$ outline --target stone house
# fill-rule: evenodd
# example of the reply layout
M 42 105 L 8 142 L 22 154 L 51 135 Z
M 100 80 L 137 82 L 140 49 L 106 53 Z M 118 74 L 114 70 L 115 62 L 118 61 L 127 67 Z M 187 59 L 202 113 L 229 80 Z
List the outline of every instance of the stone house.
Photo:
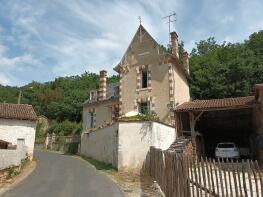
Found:
M 85 101 L 83 105 L 83 131 L 81 141 L 80 153 L 111 164 L 119 169 L 126 168 L 135 168 L 140 169 L 145 164 L 150 147 L 153 146 L 163 149 L 168 149 L 176 137 L 174 115 L 170 108 L 179 104 L 190 100 L 188 81 L 189 77 L 189 70 L 188 55 L 185 51 L 180 59 L 179 54 L 178 35 L 174 32 L 171 33 L 171 49 L 166 49 L 155 41 L 142 25 L 140 25 L 120 62 L 114 69 L 119 74 L 119 82 L 111 84 L 107 83 L 107 71 L 104 70 L 100 71 L 100 80 L 99 89 L 90 91 L 90 98 Z M 140 121 L 126 122 L 118 118 L 128 113 L 139 114 L 154 113 L 160 119 L 157 121 Z
M 189 88 L 188 84 L 189 72 L 188 54 L 184 51 L 182 59 L 182 64 L 180 63 L 179 54 L 178 37 L 175 31 L 171 33 L 171 53 L 155 41 L 155 40 L 146 30 L 142 25 L 140 25 L 125 53 L 120 62 L 114 69 L 119 75 L 120 79 L 118 83 L 112 84 L 107 84 L 107 71 L 103 70 L 100 73 L 100 82 L 99 89 L 90 92 L 90 98 L 83 104 L 83 127 L 85 131 L 93 128 L 97 128 L 108 123 L 115 122 L 116 118 L 131 111 L 134 111 L 142 113 L 146 112 L 155 112 L 162 123 L 174 126 L 174 113 L 167 107 L 177 105 L 190 100 Z
M 17 144 L 18 139 L 19 141 L 23 140 L 26 148 L 26 152 L 29 158 L 33 159 L 33 154 L 35 138 L 36 126 L 37 117 L 35 112 L 32 106 L 31 105 L 23 104 L 15 104 L 1 103 L 0 106 L 0 139 L 4 141 L 6 141 L 13 144 L 13 145 L 17 145 Z

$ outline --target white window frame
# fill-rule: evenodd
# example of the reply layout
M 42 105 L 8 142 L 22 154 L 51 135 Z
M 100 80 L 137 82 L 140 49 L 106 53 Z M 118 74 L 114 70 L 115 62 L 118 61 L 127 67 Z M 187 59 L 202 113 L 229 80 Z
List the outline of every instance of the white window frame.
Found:
M 88 112 L 87 117 L 87 123 L 86 127 L 87 129 L 94 128 L 94 112 Z

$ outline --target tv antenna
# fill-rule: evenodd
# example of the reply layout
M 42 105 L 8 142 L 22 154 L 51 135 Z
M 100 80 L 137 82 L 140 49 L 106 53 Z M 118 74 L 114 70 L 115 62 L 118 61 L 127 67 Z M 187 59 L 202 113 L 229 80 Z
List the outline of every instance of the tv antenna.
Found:
M 174 12 L 172 13 L 171 14 L 164 17 L 161 19 L 167 19 L 168 17 L 168 22 L 167 22 L 169 25 L 169 42 L 170 44 L 170 39 L 171 27 L 171 23 L 175 22 L 176 20 L 176 13 Z

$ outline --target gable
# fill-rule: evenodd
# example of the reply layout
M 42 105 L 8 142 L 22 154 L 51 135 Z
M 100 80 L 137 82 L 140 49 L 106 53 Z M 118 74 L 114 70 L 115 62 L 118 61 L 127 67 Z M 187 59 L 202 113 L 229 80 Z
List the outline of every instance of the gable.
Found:
M 118 66 L 120 66 L 124 67 L 129 65 L 140 64 L 148 64 L 152 62 L 156 62 L 156 60 L 165 54 L 163 49 L 154 39 L 146 30 L 142 25 L 140 25 L 131 42 L 121 60 Z

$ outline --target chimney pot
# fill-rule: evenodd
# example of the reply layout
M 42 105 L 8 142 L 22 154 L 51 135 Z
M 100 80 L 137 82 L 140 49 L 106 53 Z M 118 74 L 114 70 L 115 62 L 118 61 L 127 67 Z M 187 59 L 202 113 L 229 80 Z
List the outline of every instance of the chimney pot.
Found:
M 100 75 L 99 90 L 99 100 L 104 100 L 106 99 L 107 85 L 107 72 L 106 70 L 102 70 L 100 71 Z
M 179 60 L 179 49 L 178 36 L 176 32 L 172 32 L 170 33 L 171 39 L 171 45 L 172 53 L 173 55 L 174 53 Z
M 188 54 L 189 53 L 185 52 L 183 54 L 183 65 L 186 70 L 187 70 L 187 71 L 189 75 L 189 59 Z

